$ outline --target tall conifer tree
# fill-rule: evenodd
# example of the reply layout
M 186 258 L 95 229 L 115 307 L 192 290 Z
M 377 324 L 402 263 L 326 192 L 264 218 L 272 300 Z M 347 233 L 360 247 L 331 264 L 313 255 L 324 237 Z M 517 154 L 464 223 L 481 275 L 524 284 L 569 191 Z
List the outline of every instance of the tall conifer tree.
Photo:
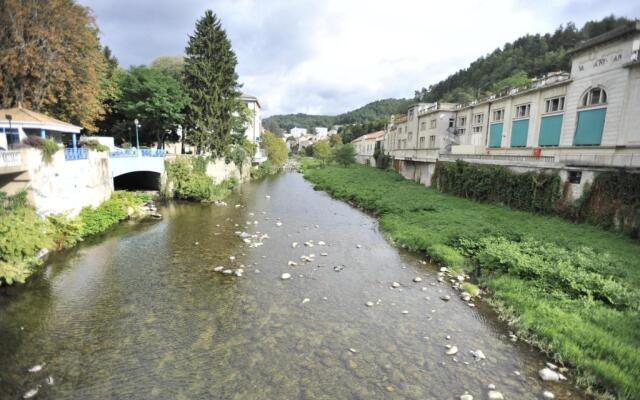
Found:
M 237 59 L 226 33 L 217 17 L 211 10 L 207 10 L 204 15 L 196 24 L 195 33 L 190 37 L 186 52 L 184 71 L 184 81 L 186 92 L 192 100 L 187 112 L 187 141 L 197 147 L 198 152 L 210 152 L 215 156 L 220 156 L 231 139 L 231 132 L 233 125 L 234 112 L 237 108 L 239 94 L 238 76 L 235 70 L 237 63 Z

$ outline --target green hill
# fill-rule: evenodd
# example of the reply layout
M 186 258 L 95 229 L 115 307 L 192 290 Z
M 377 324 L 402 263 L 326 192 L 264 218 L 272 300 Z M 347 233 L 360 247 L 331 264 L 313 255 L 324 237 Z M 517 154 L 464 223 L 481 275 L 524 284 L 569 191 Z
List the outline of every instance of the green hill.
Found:
M 556 29 L 554 33 L 526 35 L 472 62 L 467 68 L 461 69 L 447 78 L 426 88 L 415 91 L 414 100 L 428 102 L 440 101 L 455 102 L 467 102 L 479 97 L 499 92 L 509 87 L 527 83 L 528 79 L 550 72 L 560 70 L 569 71 L 571 60 L 568 51 L 581 41 L 589 39 L 628 23 L 630 19 L 616 17 L 612 15 L 597 21 L 588 21 L 580 30 L 571 22 Z
M 375 101 L 357 109 L 334 116 L 321 115 L 297 114 L 275 115 L 267 118 L 263 120 L 263 126 L 268 130 L 273 132 L 280 133 L 284 130 L 288 130 L 294 127 L 300 127 L 310 129 L 314 127 L 330 127 L 334 125 L 363 124 L 386 118 L 395 113 L 403 113 L 414 100 L 408 99 L 396 99 L 391 98 Z

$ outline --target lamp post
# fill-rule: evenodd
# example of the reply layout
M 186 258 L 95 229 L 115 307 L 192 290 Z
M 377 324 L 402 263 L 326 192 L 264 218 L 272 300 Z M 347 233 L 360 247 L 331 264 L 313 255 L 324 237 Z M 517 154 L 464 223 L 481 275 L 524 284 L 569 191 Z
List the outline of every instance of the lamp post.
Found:
M 12 115 L 8 114 L 6 114 L 5 117 L 8 120 L 9 124 L 9 134 L 7 135 L 5 135 L 7 142 L 7 148 L 9 148 L 9 135 L 12 135 Z
M 140 124 L 139 126 L 139 121 L 140 120 L 136 119 L 134 121 L 136 133 L 136 149 L 139 150 L 139 136 L 138 131 Z

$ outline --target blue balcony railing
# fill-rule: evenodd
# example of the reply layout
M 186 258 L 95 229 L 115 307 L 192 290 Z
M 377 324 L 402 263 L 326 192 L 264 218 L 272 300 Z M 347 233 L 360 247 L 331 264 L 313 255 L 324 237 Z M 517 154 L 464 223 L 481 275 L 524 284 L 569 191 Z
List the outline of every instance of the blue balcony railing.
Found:
M 64 150 L 65 160 L 70 161 L 87 159 L 88 155 L 88 153 L 87 149 L 83 148 L 67 148 L 65 149 Z

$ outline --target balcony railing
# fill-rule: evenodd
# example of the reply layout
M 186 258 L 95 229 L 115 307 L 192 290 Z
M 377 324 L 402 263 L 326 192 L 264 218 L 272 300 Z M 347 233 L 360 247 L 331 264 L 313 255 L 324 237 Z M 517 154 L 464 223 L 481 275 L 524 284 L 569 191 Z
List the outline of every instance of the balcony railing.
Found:
M 7 167 L 14 167 L 22 165 L 22 159 L 20 151 L 13 151 L 0 151 L 0 168 Z
M 82 160 L 87 159 L 88 157 L 88 152 L 86 148 L 65 148 L 64 151 L 65 160 L 69 161 Z
M 443 160 L 469 160 L 500 161 L 526 163 L 553 163 L 578 166 L 609 167 L 640 167 L 640 154 L 574 154 L 560 154 L 536 157 L 531 155 L 501 155 L 471 154 L 441 154 L 439 158 Z
M 443 160 L 470 160 L 468 159 L 476 160 L 499 161 L 524 162 L 531 163 L 551 163 L 555 161 L 555 156 L 538 156 L 540 157 L 524 155 L 496 155 L 474 154 L 442 154 L 438 157 Z

